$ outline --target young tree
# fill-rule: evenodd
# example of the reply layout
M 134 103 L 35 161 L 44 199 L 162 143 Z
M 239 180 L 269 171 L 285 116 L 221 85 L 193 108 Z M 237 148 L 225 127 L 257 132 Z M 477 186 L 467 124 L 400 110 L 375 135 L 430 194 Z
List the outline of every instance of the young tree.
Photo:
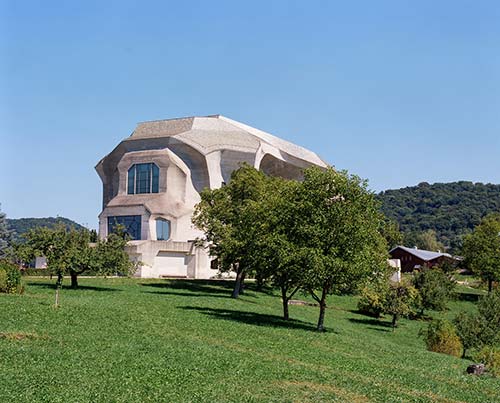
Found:
M 433 269 L 424 268 L 423 270 L 415 274 L 413 278 L 413 286 L 419 291 L 421 298 L 421 309 L 420 314 L 423 315 L 425 309 L 429 309 L 441 311 L 446 309 L 446 305 L 452 294 L 456 283 L 439 268 L 431 268 Z
M 398 322 L 401 317 L 407 316 L 415 312 L 420 303 L 418 291 L 412 286 L 403 282 L 401 283 L 396 283 L 390 284 L 384 299 L 383 308 L 383 313 L 392 315 L 392 325 L 393 331 L 398 326 Z
M 374 196 L 367 188 L 367 183 L 356 176 L 343 172 L 338 172 L 331 168 L 324 170 L 314 166 L 305 170 L 304 181 L 297 187 L 294 198 L 293 224 L 289 230 L 289 236 L 292 242 L 301 249 L 307 258 L 303 266 L 305 273 L 305 286 L 319 305 L 320 310 L 317 327 L 317 331 L 324 331 L 324 321 L 327 295 L 334 293 L 340 294 L 352 292 L 359 287 L 363 280 L 375 272 L 386 270 L 387 248 L 385 241 L 380 233 L 383 217 L 379 211 L 379 205 Z
M 97 274 L 105 275 L 120 272 L 127 274 L 134 266 L 125 251 L 126 239 L 118 234 L 110 234 L 107 239 L 94 243 L 90 243 L 91 233 L 86 229 L 81 230 L 69 229 L 61 224 L 53 228 L 39 227 L 28 232 L 25 237 L 26 241 L 19 250 L 23 255 L 40 256 L 45 256 L 47 260 L 47 268 L 57 276 L 56 287 L 55 306 L 59 306 L 59 297 L 64 275 L 69 274 L 71 278 L 71 288 L 78 288 L 78 275 L 91 271 Z
M 462 251 L 465 258 L 465 263 L 471 268 L 474 273 L 478 275 L 484 280 L 488 282 L 488 291 L 492 291 L 494 281 L 500 281 L 500 213 L 494 213 L 485 217 L 478 226 L 476 226 L 473 232 L 465 237 Z
M 476 313 L 466 312 L 462 311 L 457 315 L 453 321 L 457 334 L 461 341 L 463 347 L 462 358 L 466 358 L 466 353 L 471 349 L 480 347 L 482 343 L 481 333 L 483 332 L 483 323 L 480 316 Z

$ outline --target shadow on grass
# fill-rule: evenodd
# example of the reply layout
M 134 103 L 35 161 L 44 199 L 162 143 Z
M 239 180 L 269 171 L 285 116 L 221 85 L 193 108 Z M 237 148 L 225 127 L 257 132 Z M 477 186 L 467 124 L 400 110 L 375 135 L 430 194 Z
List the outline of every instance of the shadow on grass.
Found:
M 298 329 L 311 331 L 315 331 L 316 327 L 306 322 L 294 319 L 291 319 L 287 321 L 279 316 L 275 315 L 262 314 L 253 312 L 233 310 L 210 308 L 202 307 L 184 306 L 178 308 L 185 310 L 197 311 L 203 314 L 219 319 L 243 323 L 257 326 L 280 327 L 292 329 Z
M 477 302 L 482 295 L 480 292 L 467 292 L 459 291 L 454 294 L 454 299 L 458 301 L 475 302 Z
M 205 296 L 225 298 L 230 298 L 233 289 L 234 283 L 233 281 L 216 280 L 165 280 L 164 282 L 140 283 L 141 286 L 157 288 L 162 290 L 154 292 L 150 291 L 150 293 L 174 295 L 195 296 Z M 257 297 L 252 293 L 248 293 L 249 289 L 247 287 L 245 292 L 240 295 L 243 297 Z
M 365 325 L 374 326 L 376 327 L 369 327 L 372 329 L 382 331 L 391 331 L 392 327 L 390 322 L 386 322 L 379 319 L 373 318 L 349 318 L 348 320 L 353 323 L 361 324 Z
M 116 288 L 100 287 L 82 285 L 79 285 L 78 288 L 74 289 L 69 285 L 63 285 L 62 288 L 63 290 L 78 291 L 100 291 L 122 291 Z M 37 283 L 29 282 L 26 284 L 30 287 L 35 287 L 55 290 L 56 286 L 54 282 L 54 284 L 44 283 Z

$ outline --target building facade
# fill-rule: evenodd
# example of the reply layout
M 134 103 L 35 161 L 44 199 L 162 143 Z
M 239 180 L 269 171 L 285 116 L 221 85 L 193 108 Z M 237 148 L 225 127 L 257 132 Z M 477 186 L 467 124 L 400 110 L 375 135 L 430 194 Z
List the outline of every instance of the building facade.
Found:
M 232 172 L 245 162 L 269 175 L 300 180 L 304 168 L 313 165 L 324 167 L 328 165 L 314 153 L 262 131 L 219 115 L 201 117 L 191 117 L 139 123 L 131 135 L 120 143 L 95 166 L 103 184 L 103 209 L 99 216 L 99 235 L 104 238 L 118 225 L 124 225 L 131 238 L 128 248 L 130 257 L 142 263 L 137 275 L 141 277 L 154 277 L 209 278 L 217 273 L 210 268 L 210 259 L 205 249 L 194 245 L 194 240 L 204 235 L 192 225 L 191 220 L 195 205 L 200 201 L 200 192 L 205 188 L 218 188 L 229 181 Z

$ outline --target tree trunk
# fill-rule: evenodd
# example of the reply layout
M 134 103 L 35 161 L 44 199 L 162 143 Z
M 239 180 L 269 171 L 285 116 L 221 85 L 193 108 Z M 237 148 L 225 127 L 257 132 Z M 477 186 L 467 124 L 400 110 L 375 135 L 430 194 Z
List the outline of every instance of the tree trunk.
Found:
M 70 273 L 71 277 L 71 288 L 73 289 L 77 289 L 78 287 L 78 281 L 77 274 L 73 272 Z
M 326 330 L 324 326 L 324 320 L 326 308 L 326 298 L 327 292 L 326 288 L 323 288 L 321 298 L 319 302 L 320 308 L 320 312 L 317 327 L 317 331 L 323 332 Z
M 491 293 L 492 291 L 493 281 L 492 279 L 488 279 L 488 292 Z
M 242 274 L 240 283 L 239 294 L 244 294 L 245 287 L 245 283 L 244 283 L 246 276 L 246 272 L 247 271 L 243 270 L 243 274 Z
M 62 273 L 58 273 L 56 284 L 55 301 L 55 307 L 59 307 L 59 297 L 61 286 L 62 288 L 63 277 Z
M 260 292 L 263 290 L 264 283 L 264 279 L 258 273 L 256 276 L 256 289 L 259 293 Z
M 392 330 L 394 331 L 395 329 L 398 325 L 398 316 L 400 315 L 394 314 L 392 320 Z
M 289 310 L 288 303 L 289 299 L 287 296 L 287 289 L 282 287 L 281 289 L 283 308 L 283 319 L 285 320 L 289 320 Z
M 233 291 L 231 297 L 234 298 L 238 298 L 240 293 L 243 276 L 244 272 L 242 268 L 238 267 L 237 274 Z

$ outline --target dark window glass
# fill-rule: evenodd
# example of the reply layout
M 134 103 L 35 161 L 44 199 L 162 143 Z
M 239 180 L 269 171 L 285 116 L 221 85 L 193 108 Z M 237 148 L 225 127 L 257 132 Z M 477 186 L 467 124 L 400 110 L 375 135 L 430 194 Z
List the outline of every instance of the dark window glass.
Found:
M 108 216 L 108 234 L 115 232 L 116 227 L 119 225 L 123 226 L 133 241 L 134 240 L 141 240 L 141 218 L 140 214 L 135 216 Z
M 143 164 L 134 164 L 128 171 L 128 194 L 159 193 L 159 168 L 153 163 L 145 163 Z
M 130 194 L 134 194 L 135 182 L 135 165 L 128 170 L 128 186 L 127 193 Z
M 162 219 L 157 219 L 156 222 L 156 228 L 157 240 L 168 240 L 170 237 L 170 221 Z
M 154 193 L 158 193 L 159 191 L 159 169 L 155 164 L 151 164 L 152 166 L 152 187 L 151 192 Z

